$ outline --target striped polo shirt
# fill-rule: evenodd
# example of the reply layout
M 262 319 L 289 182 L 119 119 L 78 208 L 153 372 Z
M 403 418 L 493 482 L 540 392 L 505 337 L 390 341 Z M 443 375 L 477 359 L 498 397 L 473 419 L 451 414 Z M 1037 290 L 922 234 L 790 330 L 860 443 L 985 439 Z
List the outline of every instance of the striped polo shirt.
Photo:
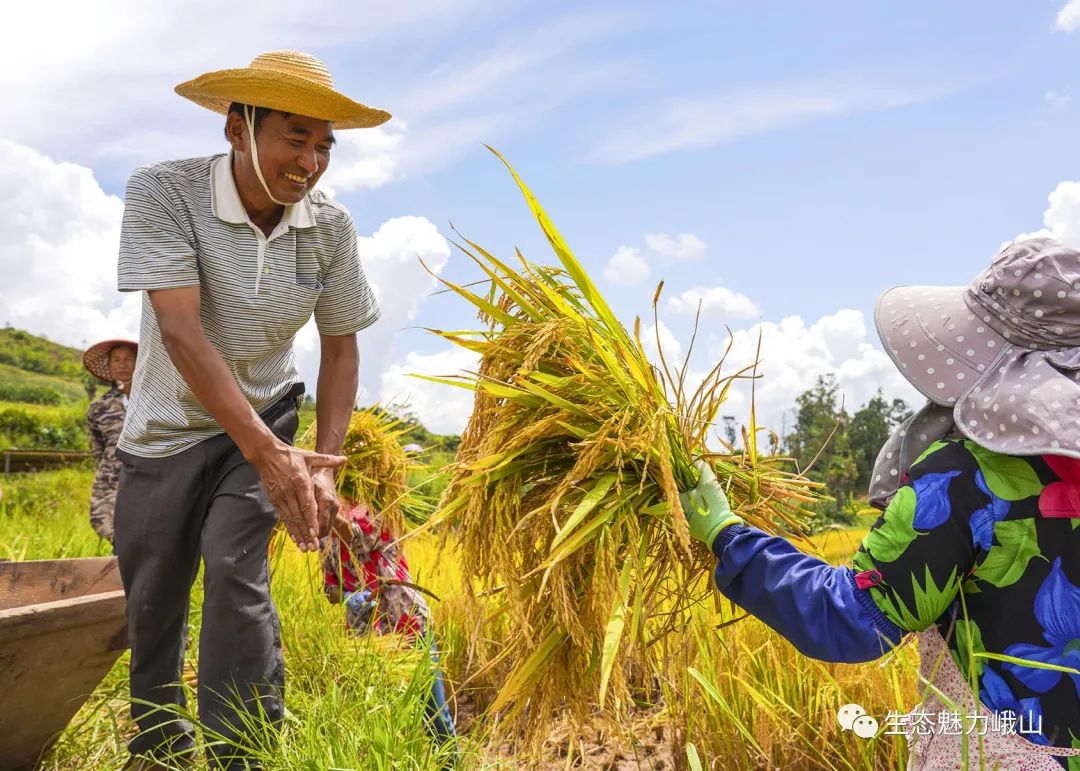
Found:
M 233 178 L 231 155 L 160 162 L 137 168 L 127 184 L 120 242 L 118 290 L 141 291 L 194 286 L 200 287 L 202 327 L 211 343 L 218 350 L 250 405 L 258 412 L 282 398 L 298 377 L 292 345 L 295 334 L 314 313 L 319 333 L 332 336 L 351 335 L 378 320 L 379 308 L 360 264 L 355 226 L 348 211 L 320 191 L 313 191 L 300 203 L 286 207 L 282 220 L 268 237 L 252 223 L 243 207 Z M 140 457 L 161 457 L 175 454 L 223 431 L 198 401 L 167 355 L 148 293 L 143 296 L 139 352 L 128 410 L 118 449 Z

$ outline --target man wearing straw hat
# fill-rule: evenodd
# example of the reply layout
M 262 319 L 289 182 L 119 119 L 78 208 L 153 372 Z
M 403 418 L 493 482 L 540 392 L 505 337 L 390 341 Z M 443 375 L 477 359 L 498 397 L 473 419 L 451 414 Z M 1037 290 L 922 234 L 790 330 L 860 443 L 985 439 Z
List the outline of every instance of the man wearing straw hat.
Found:
M 134 767 L 156 767 L 164 757 L 190 759 L 194 746 L 192 725 L 177 715 L 185 703 L 180 679 L 191 587 L 201 558 L 205 577 L 197 696 L 214 767 L 251 767 L 251 758 L 238 748 L 268 733 L 251 727 L 277 724 L 283 716 L 283 667 L 278 619 L 270 595 L 266 545 L 278 516 L 302 551 L 313 551 L 337 508 L 333 476 L 358 387 L 357 333 L 378 319 L 378 307 L 359 263 L 356 231 L 349 212 L 314 187 L 327 167 L 336 129 L 375 127 L 389 119 L 389 114 L 353 101 L 335 90 L 328 70 L 311 55 L 288 51 L 259 55 L 248 67 L 210 72 L 176 87 L 179 95 L 225 116 L 228 155 L 156 163 L 136 169 L 127 186 L 119 262 L 119 290 L 143 292 L 141 348 L 119 452 L 123 467 L 115 515 L 116 550 L 128 601 L 132 711 L 141 732 L 130 744 Z M 321 355 L 317 391 L 318 438 L 314 453 L 292 448 L 302 388 L 291 351 L 294 335 L 314 313 L 320 335 Z

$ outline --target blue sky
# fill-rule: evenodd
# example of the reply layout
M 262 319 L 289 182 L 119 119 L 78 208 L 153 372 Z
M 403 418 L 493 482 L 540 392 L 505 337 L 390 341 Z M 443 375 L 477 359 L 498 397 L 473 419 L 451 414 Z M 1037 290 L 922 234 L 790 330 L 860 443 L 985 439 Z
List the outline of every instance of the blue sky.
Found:
M 966 284 L 1003 242 L 1044 226 L 1067 241 L 1080 209 L 1080 194 L 1067 187 L 1044 223 L 1048 194 L 1078 175 L 1075 132 L 1080 10 L 1065 2 L 831 2 L 539 3 L 435 0 L 420 4 L 322 2 L 301 7 L 277 1 L 230 4 L 163 2 L 151 9 L 123 0 L 94 5 L 17 10 L 14 59 L 24 66 L 0 76 L 0 86 L 15 96 L 15 115 L 0 129 L 3 207 L 12 221 L 0 246 L 0 275 L 11 277 L 0 304 L 10 322 L 73 344 L 135 323 L 134 304 L 110 292 L 119 201 L 127 174 L 139 163 L 222 151 L 221 119 L 171 94 L 173 84 L 206 70 L 242 65 L 263 49 L 302 48 L 324 59 L 344 93 L 394 112 L 395 120 L 381 129 L 354 133 L 336 152 L 326 180 L 356 219 L 382 284 L 383 304 L 401 310 L 367 339 L 366 398 L 406 398 L 425 419 L 447 430 L 462 424 L 468 406 L 407 384 L 403 372 L 468 365 L 429 335 L 403 328 L 467 324 L 466 309 L 444 296 L 431 299 L 412 258 L 421 250 L 453 281 L 476 276 L 445 244 L 451 220 L 465 235 L 505 255 L 517 245 L 534 261 L 552 259 L 506 173 L 481 144 L 494 144 L 516 165 L 627 323 L 647 312 L 656 280 L 665 279 L 669 299 L 692 290 L 716 300 L 706 317 L 702 367 L 732 327 L 742 356 L 760 329 L 767 340 L 763 408 L 771 422 L 818 373 L 836 370 L 853 405 L 880 386 L 893 395 L 912 396 L 878 349 L 870 318 L 875 297 L 888 286 L 904 283 Z M 676 340 L 687 341 L 692 317 L 664 305 L 663 323 Z M 303 374 L 313 381 L 311 339 L 297 347 Z M 622 249 L 621 269 L 605 277 L 605 267 Z M 70 283 L 50 279 L 67 270 Z M 745 395 L 731 409 L 745 412 Z

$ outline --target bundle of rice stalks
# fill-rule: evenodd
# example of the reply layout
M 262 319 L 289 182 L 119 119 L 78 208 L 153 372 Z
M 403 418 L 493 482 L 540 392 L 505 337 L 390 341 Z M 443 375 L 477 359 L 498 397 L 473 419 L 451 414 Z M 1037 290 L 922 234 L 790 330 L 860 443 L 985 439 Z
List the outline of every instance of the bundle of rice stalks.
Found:
M 337 473 L 337 489 L 340 496 L 351 501 L 366 503 L 389 531 L 400 536 L 404 531 L 406 519 L 416 523 L 425 521 L 433 509 L 433 503 L 407 484 L 408 472 L 423 469 L 424 465 L 415 455 L 404 452 L 401 440 L 408 429 L 401 421 L 376 405 L 353 413 L 345 437 L 341 454 L 347 458 L 347 462 Z M 314 447 L 317 426 L 314 421 L 297 444 L 302 447 Z
M 516 269 L 467 239 L 460 247 L 485 273 L 490 291 L 479 293 L 443 280 L 444 285 L 477 308 L 486 328 L 475 331 L 431 331 L 480 355 L 476 376 L 429 379 L 474 390 L 474 408 L 453 467 L 451 481 L 433 521 L 451 523 L 460 541 L 464 572 L 479 578 L 515 632 L 484 670 L 502 668 L 492 710 L 501 711 L 502 725 L 522 728 L 535 739 L 555 715 L 571 714 L 586 722 L 600 710 L 616 720 L 635 700 L 651 699 L 664 666 L 655 643 L 679 633 L 686 609 L 709 593 L 704 576 L 714 561 L 703 546 L 691 542 L 677 493 L 696 484 L 695 459 L 707 458 L 724 484 L 736 510 L 753 525 L 799 533 L 806 513 L 801 506 L 812 499 L 809 482 L 788 471 L 783 459 L 759 457 L 752 415 L 740 455 L 710 453 L 705 441 L 735 377 L 754 377 L 754 367 L 725 376 L 719 362 L 692 391 L 685 380 L 690 354 L 679 369 L 649 364 L 636 326 L 633 336 L 621 325 L 527 187 L 507 164 L 561 264 L 561 268 L 528 264 L 519 252 Z

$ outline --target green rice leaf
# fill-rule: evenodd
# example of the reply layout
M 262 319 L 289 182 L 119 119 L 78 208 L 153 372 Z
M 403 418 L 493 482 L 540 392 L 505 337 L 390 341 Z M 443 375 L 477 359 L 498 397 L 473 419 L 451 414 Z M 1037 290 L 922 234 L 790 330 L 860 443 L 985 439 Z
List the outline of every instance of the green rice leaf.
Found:
M 687 743 L 685 748 L 688 764 L 691 771 L 703 771 L 702 762 L 695 746 L 693 743 Z
M 596 310 L 601 319 L 612 333 L 625 335 L 622 327 L 589 277 L 568 247 L 554 224 L 529 188 L 505 158 L 493 148 L 488 148 L 504 163 L 518 185 L 528 205 L 563 265 L 592 308 Z
M 977 658 L 991 659 L 1005 662 L 1020 666 L 1061 672 L 1074 675 L 1080 675 L 1080 670 L 1066 666 L 1015 657 L 1003 654 L 982 651 L 972 654 Z
M 629 584 L 634 562 L 627 560 L 622 567 L 619 584 L 619 590 L 606 628 L 601 658 L 601 664 L 599 698 L 600 709 L 604 707 L 608 685 L 625 626 L 625 614 L 629 596 Z
M 552 542 L 549 549 L 553 550 L 562 543 L 585 518 L 603 499 L 617 479 L 617 474 L 611 473 L 600 477 L 594 486 L 582 499 Z
M 529 657 L 520 663 L 511 673 L 497 695 L 490 708 L 494 712 L 499 710 L 518 699 L 531 682 L 535 680 L 551 655 L 567 638 L 566 630 L 556 629 L 551 629 Z

